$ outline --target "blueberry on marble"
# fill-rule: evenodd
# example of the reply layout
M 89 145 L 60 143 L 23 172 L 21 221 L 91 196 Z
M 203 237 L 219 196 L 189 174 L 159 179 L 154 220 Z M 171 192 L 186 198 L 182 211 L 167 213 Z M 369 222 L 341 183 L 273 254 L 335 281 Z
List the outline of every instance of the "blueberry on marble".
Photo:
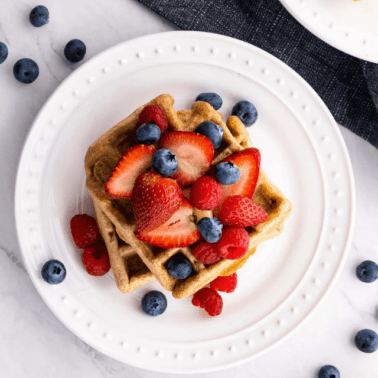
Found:
M 167 269 L 170 275 L 175 278 L 180 279 L 184 279 L 188 278 L 191 274 L 193 270 L 193 268 L 191 263 L 185 255 L 178 254 L 170 258 L 167 264 Z
M 234 163 L 230 162 L 223 162 L 216 165 L 214 173 L 215 177 L 220 184 L 225 185 L 231 185 L 237 183 L 240 178 L 241 174 L 239 169 Z
M 222 98 L 217 94 L 215 93 L 200 93 L 195 100 L 196 101 L 201 101 L 209 103 L 215 110 L 217 110 L 222 106 L 223 102 Z
M 153 316 L 158 316 L 162 314 L 163 314 L 167 307 L 167 300 L 164 294 L 159 291 L 150 291 L 149 293 L 145 294 L 143 298 L 142 297 L 141 307 L 144 312 L 148 315 Z
M 253 104 L 248 101 L 241 101 L 234 105 L 233 109 L 232 110 L 232 115 L 237 116 L 243 123 L 246 127 L 248 127 L 255 123 L 258 117 L 258 113 L 257 110 Z
M 376 281 L 378 277 L 378 266 L 375 262 L 367 260 L 363 262 L 357 267 L 356 272 L 357 277 L 363 282 L 368 283 L 370 283 Z
M 84 57 L 86 53 L 86 47 L 84 43 L 80 40 L 76 39 L 72 39 L 74 40 L 69 41 L 65 47 L 64 52 L 66 59 L 70 61 L 75 63 L 81 61 Z
M 214 243 L 218 242 L 222 235 L 222 230 L 223 226 L 221 222 L 216 218 L 214 218 L 204 217 L 198 222 L 197 227 L 199 231 L 205 240 L 210 243 Z
M 174 153 L 167 149 L 162 148 L 157 150 L 154 154 L 152 158 L 152 165 L 156 172 L 164 176 L 171 176 L 177 171 L 178 167 L 178 163 L 177 158 Z
M 66 269 L 63 263 L 57 260 L 53 259 L 48 261 L 43 265 L 41 273 L 42 277 L 47 283 L 55 285 L 60 283 L 65 279 L 66 275 Z
M 0 43 L 0 64 L 1 64 L 7 59 L 8 55 L 8 48 L 5 43 L 1 42 Z
M 355 337 L 355 344 L 357 348 L 361 351 L 365 353 L 371 353 L 375 352 L 378 348 L 378 336 L 376 332 L 372 330 L 366 329 L 365 329 L 358 332 Z
M 45 6 L 39 5 L 32 9 L 32 10 L 29 16 L 29 19 L 32 25 L 36 27 L 40 27 L 49 23 L 49 12 L 47 8 Z
M 222 140 L 224 132 L 223 128 L 210 121 L 205 121 L 200 124 L 196 130 L 196 132 L 201 134 L 204 135 L 209 138 L 213 145 L 215 149 L 219 148 L 222 142 Z
M 161 129 L 155 124 L 143 124 L 137 129 L 136 134 L 137 139 L 140 143 L 150 145 L 156 142 L 160 139 L 161 133 Z
M 340 374 L 339 370 L 335 367 L 331 365 L 326 365 L 321 368 L 318 373 L 318 378 L 340 378 Z
M 31 59 L 25 58 L 21 59 L 15 63 L 13 70 L 14 75 L 16 79 L 22 83 L 27 84 L 33 83 L 37 78 L 39 75 L 39 68 L 36 62 Z

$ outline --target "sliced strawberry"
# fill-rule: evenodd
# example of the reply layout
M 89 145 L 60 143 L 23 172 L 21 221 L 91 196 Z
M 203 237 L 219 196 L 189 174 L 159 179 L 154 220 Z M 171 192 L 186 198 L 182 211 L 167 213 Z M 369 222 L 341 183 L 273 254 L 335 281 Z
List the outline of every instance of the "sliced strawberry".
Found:
M 193 132 L 176 131 L 167 133 L 159 140 L 159 147 L 168 149 L 175 154 L 178 160 L 178 169 L 176 173 L 171 176 L 174 179 L 182 186 L 191 184 L 208 171 L 214 156 L 214 148 L 210 139 L 203 135 Z
M 155 148 L 147 145 L 136 145 L 128 150 L 125 154 L 119 161 L 112 174 L 105 185 L 105 191 L 110 198 L 115 199 L 128 199 L 132 197 L 132 192 L 135 181 L 138 175 L 146 169 L 151 166 L 152 157 L 156 150 Z
M 147 231 L 138 232 L 137 237 L 142 241 L 149 243 L 149 244 L 165 248 L 186 247 L 198 241 L 200 237 L 200 234 L 194 221 L 192 216 L 193 214 L 193 209 L 188 200 L 184 199 L 178 211 L 173 214 L 169 220 L 159 227 L 151 231 L 145 232 Z
M 153 123 L 157 125 L 161 130 L 162 135 L 167 129 L 168 127 L 168 121 L 165 110 L 161 106 L 157 105 L 148 105 L 143 108 L 143 109 L 139 116 L 139 125 L 146 123 Z
M 158 227 L 167 221 L 180 207 L 183 197 L 182 191 L 176 181 L 162 176 L 155 172 L 143 172 L 136 178 L 132 194 L 134 214 L 136 225 L 138 231 L 150 231 Z

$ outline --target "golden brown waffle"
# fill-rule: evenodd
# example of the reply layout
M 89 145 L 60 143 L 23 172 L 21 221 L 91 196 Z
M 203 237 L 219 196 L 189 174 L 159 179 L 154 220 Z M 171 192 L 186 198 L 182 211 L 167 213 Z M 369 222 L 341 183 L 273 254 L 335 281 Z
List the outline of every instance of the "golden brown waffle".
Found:
M 194 258 L 190 247 L 170 249 L 166 250 L 140 241 L 135 235 L 136 228 L 133 216 L 131 200 L 111 200 L 105 193 L 104 186 L 111 174 L 118 161 L 130 147 L 138 143 L 135 135 L 139 115 L 145 104 L 104 134 L 90 146 L 85 159 L 85 163 L 87 178 L 87 188 L 95 203 L 111 222 L 119 237 L 124 241 L 126 246 L 137 252 L 143 261 L 164 288 L 173 292 L 173 296 L 177 298 L 184 298 L 194 293 L 220 275 L 228 275 L 240 268 L 261 242 L 277 235 L 283 230 L 283 223 L 289 215 L 291 210 L 291 204 L 270 181 L 261 169 L 253 200 L 266 210 L 269 217 L 267 221 L 255 227 L 246 228 L 250 235 L 249 254 L 243 258 L 235 261 L 231 260 L 223 260 L 211 266 L 206 266 Z M 165 109 L 171 129 L 185 131 L 194 131 L 201 122 L 211 121 L 223 128 L 224 132 L 222 145 L 216 150 L 212 164 L 216 164 L 233 153 L 253 146 L 248 134 L 240 119 L 232 115 L 227 121 L 227 126 L 222 119 L 222 115 L 207 103 L 199 101 L 193 103 L 191 110 L 176 111 L 173 107 L 174 100 L 171 95 L 166 94 L 157 97 L 148 104 L 160 105 Z M 174 279 L 168 272 L 166 268 L 167 261 L 174 255 L 179 253 L 184 255 L 192 262 L 194 274 L 185 280 Z M 119 280 L 127 270 L 121 267 L 120 258 L 113 258 L 111 261 L 114 274 Z M 204 216 L 211 216 L 211 212 L 206 212 L 195 210 L 197 221 Z M 116 250 L 114 253 L 120 255 Z

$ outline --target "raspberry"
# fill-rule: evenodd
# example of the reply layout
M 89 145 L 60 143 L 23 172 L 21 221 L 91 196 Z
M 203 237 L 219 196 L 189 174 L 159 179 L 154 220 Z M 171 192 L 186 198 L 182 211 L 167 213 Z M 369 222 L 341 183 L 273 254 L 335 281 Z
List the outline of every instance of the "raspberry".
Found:
M 247 231 L 243 228 L 236 228 L 231 227 L 227 228 L 224 228 L 221 239 L 217 242 L 216 247 L 218 252 L 222 257 L 226 259 L 235 260 L 245 256 L 248 250 L 249 244 L 249 235 Z
M 228 276 L 222 276 L 218 277 L 210 283 L 210 287 L 214 290 L 219 291 L 230 293 L 234 292 L 236 288 L 237 284 L 237 275 L 238 274 L 234 273 Z
M 89 247 L 93 245 L 101 239 L 100 235 L 96 220 L 88 215 L 84 214 L 78 214 L 73 217 L 70 222 L 71 233 L 74 241 L 77 247 L 83 249 Z
M 220 202 L 222 198 L 223 194 L 222 188 L 220 184 L 213 178 L 209 176 L 202 176 L 195 182 L 193 186 L 190 194 L 190 198 L 192 205 L 198 209 L 203 210 L 211 210 L 215 208 Z
M 164 108 L 158 105 L 146 105 L 142 111 L 139 116 L 139 124 L 141 125 L 145 123 L 147 124 L 152 123 L 156 124 L 160 129 L 162 134 L 163 133 L 167 130 L 168 126 L 168 121 Z
M 222 311 L 223 305 L 222 297 L 214 290 L 210 288 L 203 288 L 193 295 L 192 303 L 194 306 L 204 308 L 209 315 L 214 316 L 220 315 Z
M 110 269 L 110 262 L 109 257 L 106 246 L 104 242 L 99 242 L 99 243 L 91 247 L 85 249 L 82 255 L 82 261 L 84 266 L 86 270 L 90 275 L 97 276 L 102 276 L 106 274 Z
M 213 264 L 221 260 L 221 256 L 219 255 L 217 251 L 216 246 L 214 243 L 204 242 L 202 243 L 201 243 L 195 248 L 192 251 L 193 256 L 198 260 L 205 264 Z
M 246 197 L 236 195 L 232 196 L 226 197 L 222 204 L 218 213 L 217 214 L 217 218 L 221 221 L 223 225 L 227 226 L 242 227 L 246 227 L 258 224 L 264 222 L 268 217 L 268 215 L 263 208 L 262 208 L 250 199 Z

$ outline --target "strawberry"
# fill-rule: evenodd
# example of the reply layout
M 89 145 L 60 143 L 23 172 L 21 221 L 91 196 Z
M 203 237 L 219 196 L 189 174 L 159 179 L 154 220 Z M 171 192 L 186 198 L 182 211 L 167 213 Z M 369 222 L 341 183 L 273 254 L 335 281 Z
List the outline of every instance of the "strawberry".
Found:
M 237 196 L 230 196 L 225 198 L 222 204 L 218 213 L 217 212 L 217 217 L 224 226 L 245 227 L 256 225 L 263 222 L 268 219 L 268 215 L 264 209 L 247 197 Z
M 176 155 L 178 162 L 178 170 L 171 177 L 177 181 L 180 186 L 188 185 L 194 182 L 208 171 L 214 156 L 214 148 L 210 139 L 203 135 L 194 132 L 176 131 L 169 132 L 162 136 L 159 142 L 159 148 L 166 148 Z
M 134 188 L 132 194 L 133 206 L 136 225 L 139 232 L 144 231 L 150 231 L 160 226 L 168 220 L 180 207 L 183 197 L 182 191 L 177 182 L 169 178 L 165 178 L 155 172 L 144 172 L 139 175 L 135 181 Z
M 136 145 L 128 150 L 125 154 L 119 161 L 105 185 L 105 191 L 111 199 L 130 199 L 132 196 L 132 192 L 135 181 L 138 175 L 146 169 L 151 166 L 152 157 L 156 151 L 156 149 L 147 145 Z
M 74 241 L 77 247 L 81 249 L 89 247 L 93 245 L 98 242 L 101 238 L 98 226 L 96 220 L 92 217 L 86 214 L 77 214 L 71 219 L 70 224 L 71 233 Z
M 173 214 L 169 220 L 159 227 L 151 231 L 142 231 L 137 233 L 137 237 L 142 241 L 146 242 L 153 245 L 165 248 L 186 247 L 198 241 L 200 237 L 200 234 L 195 223 L 192 218 L 193 213 L 193 209 L 188 200 L 184 199 L 178 211 Z
M 221 161 L 224 162 L 231 162 L 235 164 L 239 169 L 241 173 L 241 177 L 235 184 L 229 185 L 222 185 L 223 193 L 224 197 L 238 195 L 252 199 L 256 186 L 259 174 L 260 164 L 261 158 L 260 151 L 255 148 L 249 148 L 241 151 L 237 152 L 226 158 Z
M 168 121 L 164 108 L 158 105 L 148 105 L 143 108 L 143 109 L 139 116 L 139 125 L 152 123 L 156 124 L 160 129 L 162 134 L 167 130 L 168 126 Z
M 91 247 L 85 249 L 82 255 L 82 262 L 85 268 L 90 275 L 97 276 L 103 276 L 111 269 L 109 257 L 106 246 L 104 242 L 100 242 L 95 245 Z

